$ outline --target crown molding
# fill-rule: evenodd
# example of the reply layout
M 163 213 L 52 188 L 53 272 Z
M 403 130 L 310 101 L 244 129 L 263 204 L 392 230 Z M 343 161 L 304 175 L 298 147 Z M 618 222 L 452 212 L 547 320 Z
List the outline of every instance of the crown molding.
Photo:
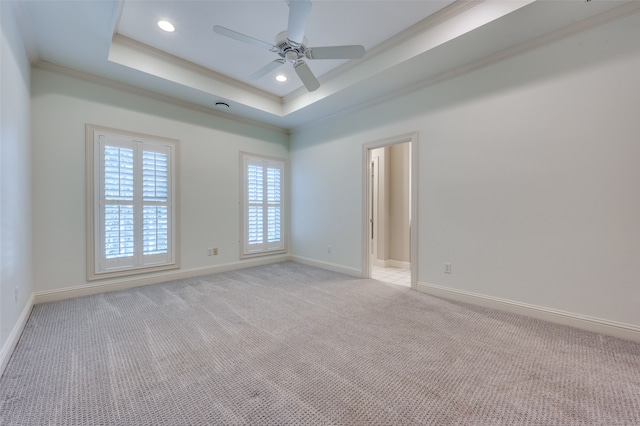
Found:
M 413 37 L 433 29 L 458 16 L 484 3 L 485 0 L 458 0 L 435 13 L 429 16 L 373 48 L 369 52 L 371 56 L 376 55 L 391 49 Z
M 355 61 L 348 61 L 317 78 L 321 84 L 325 83 L 345 72 L 360 65 L 364 61 L 366 61 L 385 52 L 406 41 L 416 35 L 431 29 L 451 19 L 484 2 L 485 0 L 459 0 L 447 6 L 383 42 L 375 46 L 367 51 L 363 59 Z M 283 103 L 287 103 L 308 93 L 304 87 L 302 87 L 282 97 Z
M 640 1 L 629 2 L 583 20 L 579 21 L 513 46 L 430 77 L 403 89 L 370 101 L 361 103 L 335 112 L 331 115 L 325 116 L 315 121 L 290 129 L 290 134 L 313 128 L 357 111 L 382 104 L 428 87 L 491 65 L 520 54 L 596 27 L 621 18 L 640 12 Z M 485 0 L 475 1 L 476 5 Z
M 283 128 L 222 111 L 217 110 L 201 105 L 177 99 L 173 97 L 115 81 L 102 77 L 68 68 L 45 61 L 40 61 L 33 66 L 35 68 L 53 72 L 81 80 L 93 83 L 132 94 L 155 100 L 225 119 L 248 125 L 253 126 L 288 135 L 289 133 L 288 129 Z
M 119 45 L 130 49 L 139 54 L 144 54 L 164 62 L 172 64 L 180 68 L 192 72 L 236 90 L 246 92 L 266 100 L 271 103 L 281 105 L 282 103 L 282 98 L 276 95 L 260 89 L 227 76 L 195 63 L 176 56 L 122 35 L 116 34 L 112 39 L 111 45 Z M 129 66 L 126 62 L 121 65 Z M 109 60 L 112 60 L 110 56 Z

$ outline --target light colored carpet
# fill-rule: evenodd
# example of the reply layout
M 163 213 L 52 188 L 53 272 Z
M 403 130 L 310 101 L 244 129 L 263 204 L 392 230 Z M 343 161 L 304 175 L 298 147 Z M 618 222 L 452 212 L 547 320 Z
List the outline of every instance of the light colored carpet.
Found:
M 516 315 L 454 303 L 375 281 L 358 279 L 294 263 L 283 263 L 35 306 L 0 384 L 0 425 L 116 425 L 297 424 L 304 425 L 423 424 L 446 425 L 640 425 L 640 345 Z

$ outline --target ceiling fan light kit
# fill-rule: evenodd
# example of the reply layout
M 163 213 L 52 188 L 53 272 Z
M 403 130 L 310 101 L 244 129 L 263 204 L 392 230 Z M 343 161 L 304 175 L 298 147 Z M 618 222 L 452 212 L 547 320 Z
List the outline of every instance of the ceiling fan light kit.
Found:
M 309 92 L 316 90 L 320 84 L 304 59 L 310 60 L 323 59 L 361 59 L 365 53 L 364 45 L 352 45 L 317 47 L 307 47 L 307 41 L 304 34 L 311 9 L 311 0 L 292 0 L 287 3 L 289 7 L 288 27 L 286 31 L 280 32 L 275 38 L 275 46 L 265 42 L 218 25 L 213 27 L 213 32 L 278 54 L 280 58 L 269 63 L 249 76 L 248 79 L 258 79 L 268 74 L 286 62 L 292 64 L 296 73 Z

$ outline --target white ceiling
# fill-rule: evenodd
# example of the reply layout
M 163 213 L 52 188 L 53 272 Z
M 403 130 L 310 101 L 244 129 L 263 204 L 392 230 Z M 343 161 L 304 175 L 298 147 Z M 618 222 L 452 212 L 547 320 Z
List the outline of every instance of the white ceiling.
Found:
M 490 61 L 614 18 L 640 10 L 640 1 L 584 0 L 548 1 L 518 0 L 457 0 L 432 1 L 418 0 L 314 0 L 305 34 L 309 46 L 362 44 L 368 51 L 361 60 L 307 60 L 322 86 L 314 92 L 307 92 L 288 63 L 278 68 L 290 78 L 286 83 L 276 83 L 274 72 L 256 81 L 247 80 L 249 75 L 276 58 L 277 54 L 218 35 L 211 30 L 214 25 L 220 25 L 273 44 L 274 36 L 287 27 L 288 9 L 285 0 L 221 1 L 121 0 L 47 1 L 23 0 L 17 3 L 22 31 L 32 63 L 44 67 L 70 69 L 131 86 L 220 114 L 250 119 L 285 129 L 291 129 L 360 107 L 482 65 Z M 170 20 L 176 27 L 175 33 L 162 32 L 155 23 L 160 19 Z M 219 112 L 214 106 L 217 100 L 230 104 L 228 112 Z
M 279 83 L 274 80 L 275 72 L 257 81 L 251 81 L 247 77 L 266 64 L 278 58 L 277 54 L 215 34 L 212 30 L 213 25 L 220 25 L 275 45 L 275 35 L 287 29 L 288 7 L 285 0 L 237 1 L 137 1 L 125 0 L 116 30 L 118 34 L 135 40 L 279 96 L 284 96 L 301 87 L 301 82 L 290 67 L 284 66 L 278 70 L 290 77 L 286 83 Z M 312 9 L 306 29 L 305 35 L 310 46 L 326 46 L 360 44 L 368 50 L 453 2 L 453 0 L 423 1 L 316 0 L 312 4 Z M 344 63 L 344 60 L 317 60 L 307 62 L 317 78 Z M 159 29 L 156 24 L 161 19 L 168 20 L 176 26 L 176 32 L 167 33 Z

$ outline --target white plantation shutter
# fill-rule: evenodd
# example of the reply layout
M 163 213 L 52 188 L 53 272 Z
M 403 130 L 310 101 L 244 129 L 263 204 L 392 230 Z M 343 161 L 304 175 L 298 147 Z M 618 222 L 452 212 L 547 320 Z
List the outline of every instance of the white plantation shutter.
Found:
M 242 210 L 243 214 L 243 242 L 242 255 L 250 255 L 285 250 L 283 230 L 283 198 L 284 176 L 284 161 L 264 158 L 247 154 L 242 155 L 243 175 L 244 205 Z
M 103 145 L 101 151 L 101 164 L 103 168 L 101 174 L 103 178 L 103 200 L 101 200 L 101 208 L 104 236 L 104 257 L 109 260 L 116 259 L 132 259 L 134 250 L 133 206 L 134 186 L 133 176 L 134 158 L 133 149 L 126 143 L 120 142 L 119 146 L 114 144 L 109 146 Z M 113 264 L 129 264 L 132 262 L 125 260 L 113 260 Z
M 174 250 L 174 199 L 173 167 L 175 143 L 146 140 L 94 130 L 94 213 L 94 250 L 95 263 L 94 274 L 106 273 L 165 265 L 177 265 Z
M 267 245 L 276 244 L 274 247 L 282 248 L 281 227 L 281 178 L 282 172 L 281 167 L 277 167 L 273 165 L 267 165 L 267 175 L 266 179 L 267 193 Z
M 247 201 L 246 199 L 247 211 L 246 225 L 247 233 L 247 244 L 255 249 L 263 244 L 264 240 L 264 219 L 263 210 L 264 190 L 263 167 L 259 164 L 251 164 L 250 161 L 247 165 Z
M 143 238 L 142 237 L 143 253 L 148 262 L 151 256 L 156 256 L 155 261 L 162 261 L 163 256 L 157 256 L 169 254 L 169 233 L 168 210 L 170 195 L 168 189 L 169 170 L 168 165 L 169 154 L 165 152 L 150 151 L 143 148 L 142 159 L 142 197 L 143 201 L 142 214 Z

